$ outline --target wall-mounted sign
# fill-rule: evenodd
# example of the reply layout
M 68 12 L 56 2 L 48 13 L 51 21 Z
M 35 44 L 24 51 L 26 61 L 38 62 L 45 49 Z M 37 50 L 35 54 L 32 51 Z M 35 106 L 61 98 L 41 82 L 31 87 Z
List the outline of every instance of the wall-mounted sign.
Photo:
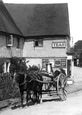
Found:
M 62 67 L 66 68 L 66 58 L 55 58 L 54 62 L 55 60 L 55 67 Z
M 61 67 L 61 59 L 55 59 L 55 67 Z
M 65 48 L 66 44 L 65 42 L 52 42 L 52 48 Z

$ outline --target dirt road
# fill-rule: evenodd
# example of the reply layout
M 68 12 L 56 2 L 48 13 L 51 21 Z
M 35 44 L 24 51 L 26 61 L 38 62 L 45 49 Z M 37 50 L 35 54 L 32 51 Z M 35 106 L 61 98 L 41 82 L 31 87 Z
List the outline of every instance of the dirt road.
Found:
M 18 108 L 13 110 L 9 109 L 1 112 L 0 115 L 19 115 L 17 114 L 24 115 L 28 115 L 26 114 L 31 115 L 82 115 L 82 91 L 78 91 L 80 92 L 73 93 L 69 95 L 67 100 L 62 102 L 63 101 L 59 101 L 55 100 L 55 101 L 51 99 L 51 101 L 49 100 L 45 102 L 42 103 L 44 104 L 31 105 L 33 106 L 26 107 L 22 109 L 23 108 Z

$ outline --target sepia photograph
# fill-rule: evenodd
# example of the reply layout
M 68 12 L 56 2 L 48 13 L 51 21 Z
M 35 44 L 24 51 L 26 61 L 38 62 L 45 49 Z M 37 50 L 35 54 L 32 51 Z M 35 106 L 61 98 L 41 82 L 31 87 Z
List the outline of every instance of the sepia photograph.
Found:
M 0 0 L 0 115 L 28 115 L 26 114 L 33 115 L 82 115 L 82 34 L 81 36 L 82 30 L 82 4 L 81 0 L 76 1 L 72 0 L 33 0 L 27 1 L 29 0 Z

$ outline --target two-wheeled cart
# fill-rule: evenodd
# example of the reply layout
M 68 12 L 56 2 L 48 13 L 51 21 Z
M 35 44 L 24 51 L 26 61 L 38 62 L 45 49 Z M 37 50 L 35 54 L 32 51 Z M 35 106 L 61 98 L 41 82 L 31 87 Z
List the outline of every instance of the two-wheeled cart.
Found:
M 67 77 L 61 72 L 58 76 L 54 77 L 53 73 L 51 74 L 50 74 L 46 72 L 42 72 L 40 73 L 44 79 L 45 77 L 46 79 L 45 80 L 43 79 L 43 81 L 37 80 L 39 82 L 44 84 L 42 85 L 47 85 L 48 87 L 44 90 L 47 91 L 45 90 L 49 91 L 49 89 L 52 85 L 55 90 L 57 94 L 63 102 L 65 100 L 67 99 L 67 92 L 66 88 L 67 84 Z

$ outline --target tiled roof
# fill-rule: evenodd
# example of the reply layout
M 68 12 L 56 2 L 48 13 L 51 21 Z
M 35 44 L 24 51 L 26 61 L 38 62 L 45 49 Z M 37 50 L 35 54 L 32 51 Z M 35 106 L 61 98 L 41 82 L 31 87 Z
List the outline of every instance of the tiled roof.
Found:
M 70 35 L 69 22 L 68 5 L 67 3 L 62 3 L 60 4 L 5 4 L 6 7 L 16 24 L 19 29 L 20 29 L 24 36 L 34 36 L 51 35 Z
M 3 32 L 13 34 L 22 35 L 22 34 L 16 25 L 9 13 L 4 5 L 4 3 L 0 0 L 0 32 Z

